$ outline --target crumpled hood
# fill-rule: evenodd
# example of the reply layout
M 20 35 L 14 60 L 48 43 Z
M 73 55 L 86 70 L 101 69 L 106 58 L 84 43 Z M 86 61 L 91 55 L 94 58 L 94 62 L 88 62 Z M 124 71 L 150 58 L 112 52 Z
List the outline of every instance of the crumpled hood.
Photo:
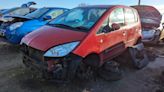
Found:
M 0 21 L 7 22 L 13 21 L 15 19 L 30 20 L 32 19 L 32 18 L 24 16 L 16 15 L 5 15 L 1 17 L 0 16 Z
M 158 28 L 159 27 L 161 22 L 162 16 L 160 13 L 155 7 L 151 6 L 143 5 L 139 5 L 141 6 L 131 6 L 134 8 L 138 11 L 141 21 L 142 28 L 145 28 L 143 29 L 148 28 Z
M 42 51 L 46 51 L 51 48 L 58 45 L 70 42 L 76 41 L 80 41 L 84 39 L 87 34 L 88 33 L 76 31 L 65 29 L 54 27 L 48 26 L 44 26 L 42 27 L 31 33 L 30 33 L 23 38 L 21 43 L 25 43 L 27 45 L 31 47 Z

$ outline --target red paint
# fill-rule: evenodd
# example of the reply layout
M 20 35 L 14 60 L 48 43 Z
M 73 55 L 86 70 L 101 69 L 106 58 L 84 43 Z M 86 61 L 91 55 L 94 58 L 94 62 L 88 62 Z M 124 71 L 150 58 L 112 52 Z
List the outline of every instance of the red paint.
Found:
M 63 44 L 64 43 L 76 41 L 80 41 L 83 40 L 86 35 L 87 34 L 83 32 L 79 32 L 66 29 L 57 28 L 55 27 L 45 26 L 43 27 L 37 31 L 31 33 L 23 38 L 23 42 L 24 42 L 28 45 L 34 48 L 37 48 L 38 50 L 45 51 L 57 45 Z
M 161 18 L 162 20 L 162 15 L 160 13 L 155 7 L 146 5 L 142 5 L 138 6 L 131 6 L 137 10 L 141 19 L 141 22 L 142 28 L 146 29 L 149 28 L 156 28 L 160 26 Z M 144 19 L 150 19 L 154 21 L 154 23 L 152 22 L 146 23 L 142 21 Z
M 140 21 L 139 21 L 133 25 L 126 25 L 126 26 L 114 31 L 107 33 L 105 33 L 97 34 L 104 20 L 110 15 L 112 11 L 118 8 L 128 8 L 132 9 L 132 8 L 124 6 L 110 6 L 108 10 L 99 20 L 89 32 L 89 33 L 73 31 L 73 30 L 64 29 L 53 27 L 45 26 L 40 29 L 37 31 L 31 33 L 24 38 L 23 41 L 24 42 L 28 45 L 32 47 L 40 50 L 45 51 L 57 45 L 63 44 L 69 42 L 75 41 L 79 41 L 81 42 L 79 45 L 73 52 L 75 54 L 85 58 L 88 55 L 94 53 L 98 54 L 101 58 L 101 60 L 108 59 L 106 58 L 117 56 L 115 55 L 120 55 L 127 47 L 132 46 L 136 43 L 136 42 L 141 36 L 141 26 Z M 108 53 L 108 50 L 110 50 L 112 51 Z M 105 54 L 101 54 L 104 52 L 105 52 Z

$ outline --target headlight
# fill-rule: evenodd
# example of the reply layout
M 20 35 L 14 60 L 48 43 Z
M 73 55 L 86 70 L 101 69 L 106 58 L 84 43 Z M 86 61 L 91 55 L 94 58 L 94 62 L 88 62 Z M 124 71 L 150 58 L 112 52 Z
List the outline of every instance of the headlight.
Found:
M 12 24 L 9 28 L 10 30 L 14 30 L 18 28 L 23 25 L 23 22 L 19 22 Z
M 46 57 L 62 57 L 67 55 L 80 43 L 78 42 L 72 42 L 70 43 L 69 43 L 61 45 L 54 47 L 47 51 L 44 55 Z

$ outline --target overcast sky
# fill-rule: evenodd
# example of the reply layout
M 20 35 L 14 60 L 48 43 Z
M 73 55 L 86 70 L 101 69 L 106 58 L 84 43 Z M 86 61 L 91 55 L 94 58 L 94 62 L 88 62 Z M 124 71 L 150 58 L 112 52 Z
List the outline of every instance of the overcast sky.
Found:
M 75 7 L 79 4 L 82 3 L 86 3 L 91 5 L 94 4 L 114 4 L 129 5 L 136 5 L 138 2 L 138 0 L 0 0 L 1 4 L 0 2 L 0 8 L 9 8 L 17 6 L 19 6 L 23 3 L 25 3 L 30 1 L 34 1 L 38 4 L 34 7 L 42 7 L 46 6 L 51 7 L 60 7 L 71 8 Z M 163 5 L 164 7 L 164 0 L 140 0 L 142 1 L 141 4 L 148 5 L 158 5 L 162 6 Z

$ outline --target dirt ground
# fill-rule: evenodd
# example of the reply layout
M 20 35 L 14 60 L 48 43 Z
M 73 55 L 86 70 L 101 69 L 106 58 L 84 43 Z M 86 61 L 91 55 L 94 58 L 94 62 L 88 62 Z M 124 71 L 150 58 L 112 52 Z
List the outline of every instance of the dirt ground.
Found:
M 110 82 L 102 79 L 98 78 L 95 80 L 84 81 L 82 80 L 76 80 L 71 83 L 67 84 L 63 84 L 63 85 L 45 81 L 34 78 L 32 74 L 26 69 L 22 63 L 21 58 L 21 54 L 19 51 L 19 47 L 8 44 L 4 42 L 0 42 L 0 92 L 164 92 L 164 72 L 162 77 L 162 71 L 164 71 L 164 58 L 163 56 L 164 50 L 164 46 L 154 46 L 150 48 L 153 51 L 148 53 L 154 53 L 159 57 L 154 60 L 156 61 L 151 61 L 147 67 L 141 70 L 125 69 L 124 72 L 124 77 L 122 80 Z

